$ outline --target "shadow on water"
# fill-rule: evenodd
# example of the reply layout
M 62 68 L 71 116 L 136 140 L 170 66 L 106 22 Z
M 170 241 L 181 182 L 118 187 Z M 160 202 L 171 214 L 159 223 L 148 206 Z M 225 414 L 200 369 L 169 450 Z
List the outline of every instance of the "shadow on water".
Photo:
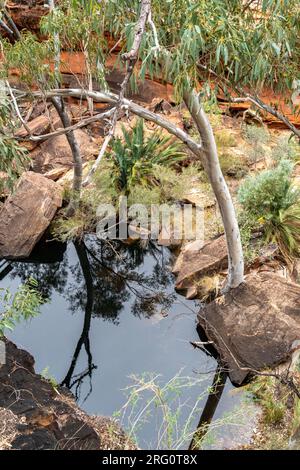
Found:
M 196 314 L 199 307 L 196 302 L 186 300 L 174 292 L 174 281 L 170 269 L 172 260 L 169 250 L 150 244 L 146 249 L 137 245 L 127 246 L 117 242 L 104 244 L 90 235 L 83 241 L 68 245 L 44 241 L 38 245 L 29 259 L 20 261 L 7 262 L 0 266 L 1 286 L 9 286 L 14 290 L 20 282 L 32 277 L 38 280 L 40 292 L 50 301 L 42 309 L 42 315 L 27 325 L 19 325 L 9 337 L 19 345 L 30 351 L 36 359 L 36 371 L 41 372 L 47 366 L 58 382 L 72 390 L 79 403 L 88 413 L 110 415 L 122 406 L 124 399 L 123 389 L 127 386 L 130 374 L 140 374 L 146 371 L 153 371 L 167 379 L 177 374 L 183 368 L 191 375 L 199 373 L 194 370 L 201 367 L 201 374 L 208 373 L 202 389 L 209 389 L 211 372 L 215 370 L 211 392 L 206 394 L 207 401 L 202 404 L 201 418 L 195 416 L 194 426 L 199 428 L 189 446 L 194 447 L 196 442 L 212 420 L 225 387 L 226 375 L 219 369 L 218 362 L 206 351 L 194 350 L 189 341 L 197 341 Z M 155 431 L 149 425 L 139 432 L 142 445 L 153 441 Z M 220 406 L 219 415 L 232 406 L 232 400 L 227 393 Z M 194 402 L 200 390 L 188 392 L 182 399 Z M 230 390 L 231 386 L 227 384 L 225 389 Z

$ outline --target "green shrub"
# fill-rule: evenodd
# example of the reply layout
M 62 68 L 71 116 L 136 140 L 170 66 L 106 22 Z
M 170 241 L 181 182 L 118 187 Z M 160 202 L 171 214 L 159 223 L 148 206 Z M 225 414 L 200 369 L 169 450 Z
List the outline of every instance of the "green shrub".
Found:
M 4 189 L 12 190 L 16 180 L 29 164 L 30 160 L 27 153 L 27 150 L 21 146 L 19 144 L 13 135 L 16 130 L 16 124 L 11 112 L 10 101 L 8 98 L 7 94 L 3 87 L 3 83 L 0 82 L 0 171 L 6 173 L 6 177 L 0 179 L 0 192 Z
M 249 217 L 249 220 L 253 221 L 253 226 L 258 225 L 263 225 L 265 238 L 266 242 L 276 242 L 283 256 L 289 261 L 292 256 L 299 256 L 300 252 L 300 208 L 299 199 L 300 191 L 292 185 L 292 176 L 293 164 L 286 160 L 282 160 L 277 167 L 264 171 L 257 175 L 247 179 L 240 188 L 238 194 L 238 198 L 246 213 L 245 220 Z
M 246 125 L 244 132 L 244 136 L 246 140 L 251 146 L 248 156 L 250 162 L 255 163 L 259 160 L 265 158 L 266 152 L 264 145 L 268 143 L 269 139 L 269 134 L 267 130 L 263 127 L 256 126 L 252 125 Z
M 238 198 L 243 207 L 248 213 L 257 218 L 263 218 L 267 220 L 275 215 L 278 215 L 280 210 L 286 209 L 298 201 L 299 196 L 299 192 L 293 187 L 291 178 L 293 166 L 290 162 L 284 160 L 276 167 L 272 169 L 263 171 L 257 175 L 248 177 L 241 186 L 238 193 Z
M 285 415 L 287 408 L 287 404 L 289 393 L 274 377 L 264 376 L 256 377 L 254 381 L 247 386 L 253 395 L 254 400 L 258 402 L 261 406 L 263 411 L 263 420 L 266 424 L 271 425 L 269 424 L 275 425 L 281 422 Z
M 244 134 L 245 138 L 249 143 L 253 145 L 264 144 L 268 143 L 270 137 L 269 134 L 268 130 L 264 127 L 252 125 L 248 125 L 245 127 Z

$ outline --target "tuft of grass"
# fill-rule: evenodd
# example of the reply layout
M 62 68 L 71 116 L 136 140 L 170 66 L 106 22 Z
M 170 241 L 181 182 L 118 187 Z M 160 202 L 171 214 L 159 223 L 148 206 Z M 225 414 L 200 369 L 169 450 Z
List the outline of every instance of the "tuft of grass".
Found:
M 246 163 L 241 156 L 233 155 L 233 154 L 227 151 L 219 153 L 219 160 L 222 171 L 225 175 L 237 178 L 238 179 L 244 177 L 248 172 L 248 168 Z
M 125 390 L 127 397 L 124 406 L 113 415 L 119 420 L 120 424 L 126 431 L 127 436 L 139 444 L 139 431 L 150 424 L 155 431 L 154 442 L 146 443 L 153 449 L 163 449 L 174 450 L 187 448 L 193 439 L 195 449 L 200 449 L 212 443 L 218 430 L 224 426 L 234 426 L 238 423 L 241 424 L 243 414 L 243 410 L 234 410 L 209 424 L 205 423 L 197 430 L 197 423 L 202 411 L 203 401 L 212 390 L 210 386 L 196 396 L 193 401 L 185 399 L 182 395 L 188 392 L 192 394 L 193 390 L 201 390 L 201 382 L 206 381 L 204 377 L 194 377 L 184 376 L 180 370 L 175 376 L 168 380 L 161 376 L 150 373 L 144 373 L 138 376 L 134 375 L 130 376 L 132 383 Z
M 42 371 L 41 373 L 41 377 L 45 379 L 48 383 L 49 382 L 55 392 L 58 393 L 58 389 L 59 385 L 55 378 L 51 375 L 50 375 L 49 371 L 49 367 L 45 367 Z
M 222 129 L 215 131 L 215 133 L 214 133 L 217 146 L 221 151 L 224 147 L 226 148 L 235 147 L 237 146 L 237 142 L 235 137 L 233 133 L 230 131 L 226 129 Z
M 248 387 L 253 395 L 254 400 L 260 404 L 263 410 L 263 414 L 262 418 L 264 423 L 268 425 L 272 424 L 275 425 L 279 424 L 283 419 L 287 410 L 287 402 L 290 392 L 283 388 L 283 387 L 275 377 L 267 376 L 260 376 L 255 379 Z
M 67 217 L 61 216 L 56 218 L 51 225 L 51 233 L 54 238 L 63 242 L 64 242 L 76 239 L 81 239 L 85 233 L 92 232 L 94 231 L 95 218 L 95 214 L 83 210 L 80 208 L 76 210 L 76 211 L 72 217 Z
M 299 142 L 292 139 L 288 136 L 280 136 L 275 146 L 272 151 L 272 157 L 275 162 L 279 162 L 282 160 L 289 160 L 297 164 L 300 160 L 300 147 Z
M 214 300 L 218 295 L 220 290 L 221 284 L 220 276 L 216 274 L 217 275 L 208 276 L 204 276 L 199 280 L 194 283 L 194 284 L 197 289 L 197 298 L 199 298 L 202 302 L 206 302 Z

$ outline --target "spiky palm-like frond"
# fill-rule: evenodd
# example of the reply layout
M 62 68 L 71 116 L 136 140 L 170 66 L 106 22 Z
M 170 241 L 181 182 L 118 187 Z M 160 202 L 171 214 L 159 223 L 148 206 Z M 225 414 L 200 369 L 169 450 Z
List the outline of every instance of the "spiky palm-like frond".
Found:
M 280 210 L 277 216 L 272 217 L 265 225 L 265 230 L 266 240 L 269 242 L 276 242 L 282 254 L 287 261 L 291 261 L 292 256 L 300 257 L 300 204 L 294 204 L 287 208 Z
M 144 127 L 144 122 L 141 118 L 131 131 L 126 130 L 124 126 L 122 127 L 123 139 L 119 138 L 115 139 L 112 146 L 111 153 L 115 163 L 116 183 L 120 191 L 128 192 L 135 184 L 140 184 L 149 186 L 153 186 L 158 183 L 154 175 L 154 169 L 156 165 L 165 166 L 169 166 L 183 159 L 184 155 L 178 143 L 172 142 L 170 137 L 164 135 L 160 132 L 155 132 L 150 136 L 146 137 Z

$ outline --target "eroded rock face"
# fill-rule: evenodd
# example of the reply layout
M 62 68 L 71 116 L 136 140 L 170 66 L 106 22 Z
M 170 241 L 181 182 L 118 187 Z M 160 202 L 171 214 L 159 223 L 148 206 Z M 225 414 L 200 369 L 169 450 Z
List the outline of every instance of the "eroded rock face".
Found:
M 275 367 L 291 359 L 293 355 L 299 349 L 300 331 L 300 286 L 287 281 L 282 277 L 270 272 L 262 272 L 257 274 L 251 273 L 246 278 L 246 282 L 201 309 L 198 316 L 199 324 L 205 331 L 209 339 L 213 341 L 215 347 L 221 357 L 222 361 L 228 369 L 231 380 L 237 384 L 241 384 L 248 375 L 257 371 Z
M 33 162 L 33 170 L 40 173 L 45 173 L 55 169 L 62 168 L 72 169 L 73 165 L 73 160 L 71 150 L 65 135 L 60 135 L 58 136 L 52 137 L 44 142 L 30 154 Z M 79 146 L 82 159 L 85 161 L 95 158 L 99 151 L 99 145 L 85 132 L 79 129 L 74 132 Z
M 228 264 L 227 253 L 227 248 L 225 236 L 222 236 L 202 246 L 197 245 L 198 242 L 193 242 L 185 246 L 179 256 L 173 269 L 173 273 L 177 275 L 175 288 L 184 292 L 193 287 L 195 281 L 201 278 L 201 276 L 207 275 L 219 270 L 227 268 Z
M 0 210 L 0 257 L 17 258 L 24 258 L 29 256 L 34 247 L 48 227 L 57 210 L 62 205 L 61 188 L 52 181 L 39 174 L 32 172 L 25 172 L 21 178 L 14 193 L 10 195 Z
M 28 352 L 19 349 L 11 342 L 5 339 L 6 351 L 6 361 L 4 365 L 0 365 L 0 449 L 44 450 L 67 449 L 83 450 L 114 449 L 125 449 L 134 447 L 121 430 L 111 419 L 99 417 L 90 418 L 78 408 L 70 392 L 63 388 L 59 387 L 55 390 L 50 383 L 34 372 L 34 360 Z
M 19 30 L 27 29 L 38 34 L 40 30 L 40 22 L 41 18 L 49 12 L 49 8 L 47 8 L 46 2 L 42 0 L 15 0 L 14 2 L 10 2 L 7 6 L 10 13 L 13 19 Z

